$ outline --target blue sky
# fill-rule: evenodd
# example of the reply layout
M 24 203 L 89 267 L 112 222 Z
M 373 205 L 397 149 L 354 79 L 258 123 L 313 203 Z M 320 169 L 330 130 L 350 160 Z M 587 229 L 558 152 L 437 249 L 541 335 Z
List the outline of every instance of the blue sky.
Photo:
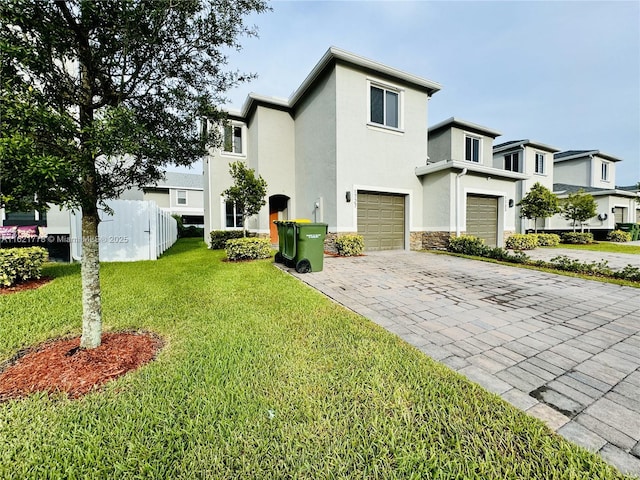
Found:
M 528 138 L 562 149 L 598 149 L 625 160 L 617 165 L 617 185 L 629 185 L 640 181 L 640 1 L 582 1 L 273 1 L 271 12 L 250 17 L 248 23 L 258 26 L 259 38 L 243 38 L 243 50 L 229 54 L 230 67 L 258 74 L 258 79 L 227 92 L 230 107 L 240 108 L 249 92 L 287 98 L 299 85 L 328 48 L 335 46 L 388 65 L 440 83 L 443 87 L 429 102 L 429 126 L 454 116 L 503 132 L 496 142 Z

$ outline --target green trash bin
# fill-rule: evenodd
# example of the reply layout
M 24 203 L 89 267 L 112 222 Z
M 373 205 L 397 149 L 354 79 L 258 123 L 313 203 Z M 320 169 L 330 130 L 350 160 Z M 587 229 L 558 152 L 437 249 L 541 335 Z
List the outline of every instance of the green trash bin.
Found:
M 278 237 L 278 243 L 279 247 L 278 251 L 275 256 L 275 262 L 280 263 L 284 263 L 285 261 L 282 254 L 284 250 L 285 246 L 285 222 L 281 221 L 274 221 L 273 223 L 276 225 Z
M 323 269 L 324 247 L 324 241 L 327 233 L 328 225 L 324 223 L 298 222 L 279 222 L 283 225 L 278 225 L 280 236 L 280 227 L 282 230 L 282 241 L 278 243 L 280 248 L 279 253 L 285 264 L 290 267 L 294 267 L 298 273 L 318 272 Z

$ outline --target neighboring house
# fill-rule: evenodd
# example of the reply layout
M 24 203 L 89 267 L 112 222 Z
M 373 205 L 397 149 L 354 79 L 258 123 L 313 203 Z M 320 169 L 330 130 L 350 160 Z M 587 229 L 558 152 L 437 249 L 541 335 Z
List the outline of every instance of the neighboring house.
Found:
M 520 218 L 520 208 L 516 205 L 529 191 L 535 183 L 539 183 L 550 191 L 554 191 L 554 155 L 560 149 L 532 140 L 526 139 L 501 143 L 493 147 L 493 167 L 524 173 L 528 178 L 517 183 L 515 199 L 516 203 L 515 212 L 516 232 L 523 233 L 528 229 L 534 229 L 533 220 Z M 548 228 L 549 219 L 538 219 L 538 230 Z
M 203 162 L 205 177 L 205 231 L 242 228 L 241 220 L 233 204 L 226 204 L 221 194 L 231 183 L 229 162 L 243 160 L 268 182 L 267 204 L 257 216 L 250 219 L 249 229 L 277 243 L 277 233 L 272 221 L 301 218 L 328 223 L 328 248 L 338 234 L 362 233 L 366 250 L 422 248 L 440 242 L 443 236 L 466 232 L 484 235 L 490 244 L 503 244 L 503 234 L 514 230 L 515 182 L 527 177 L 523 174 L 494 168 L 491 159 L 491 143 L 498 133 L 454 118 L 428 129 L 428 101 L 440 88 L 439 84 L 336 48 L 330 48 L 297 90 L 287 100 L 250 94 L 241 111 L 228 111 L 229 122 L 222 129 L 224 139 L 221 149 L 212 149 Z
M 501 132 L 453 117 L 428 128 L 429 163 L 416 169 L 416 174 L 421 178 L 424 191 L 424 208 L 427 213 L 425 223 L 428 231 L 424 236 L 423 246 L 427 248 L 446 247 L 447 240 L 452 234 L 459 235 L 465 233 L 483 238 L 486 244 L 492 246 L 503 246 L 505 238 L 515 232 L 515 205 L 518 183 L 530 177 L 518 168 L 511 170 L 494 164 L 492 153 L 494 140 Z
M 639 217 L 638 210 L 640 206 L 637 192 L 627 191 L 615 187 L 615 165 L 622 160 L 597 150 L 580 150 L 560 151 L 556 148 L 529 140 L 518 140 L 497 144 L 493 150 L 494 167 L 522 172 L 529 177 L 518 183 L 516 201 L 520 201 L 537 181 L 562 199 L 575 192 L 582 190 L 594 196 L 596 201 L 598 214 L 577 228 L 585 228 L 601 238 L 615 228 L 616 223 L 637 222 Z M 538 219 L 537 230 L 564 231 L 573 230 L 572 222 L 557 214 L 550 218 Z M 520 209 L 516 207 L 516 216 L 517 232 L 522 233 L 534 229 L 533 220 L 519 219 Z
M 561 198 L 565 198 L 570 194 L 581 189 L 593 196 L 597 203 L 597 209 L 598 215 L 585 222 L 584 227 L 601 237 L 615 228 L 616 223 L 633 223 L 637 221 L 638 193 L 617 189 L 615 185 L 616 173 L 616 165 L 621 159 L 597 150 L 568 150 L 554 154 L 554 192 Z M 572 223 L 558 215 L 550 219 L 549 228 L 555 230 L 567 230 L 573 228 Z
M 204 225 L 204 207 L 203 174 L 194 174 L 174 172 L 165 172 L 165 179 L 161 180 L 156 184 L 143 187 L 142 190 L 134 189 L 128 191 L 120 197 L 121 199 L 153 201 L 162 209 L 173 215 L 180 215 L 185 226 L 193 225 L 201 227 Z

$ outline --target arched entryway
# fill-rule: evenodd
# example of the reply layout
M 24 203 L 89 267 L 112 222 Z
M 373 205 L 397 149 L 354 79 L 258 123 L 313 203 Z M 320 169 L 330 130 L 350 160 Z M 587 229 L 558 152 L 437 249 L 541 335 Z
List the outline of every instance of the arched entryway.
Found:
M 269 197 L 269 224 L 270 238 L 272 243 L 278 243 L 278 238 L 277 229 L 273 222 L 279 220 L 288 220 L 288 203 L 290 198 L 288 196 L 279 194 L 280 195 L 274 195 Z

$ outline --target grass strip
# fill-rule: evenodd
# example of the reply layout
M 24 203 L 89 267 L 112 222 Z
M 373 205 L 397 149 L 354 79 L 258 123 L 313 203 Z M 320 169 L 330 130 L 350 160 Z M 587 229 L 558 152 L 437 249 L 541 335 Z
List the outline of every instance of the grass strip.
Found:
M 182 239 L 157 262 L 105 263 L 102 269 L 104 319 L 106 330 L 143 329 L 160 333 L 168 342 L 156 361 L 77 401 L 37 394 L 23 400 L 0 404 L 0 478 L 263 478 L 584 479 L 625 478 L 597 456 L 567 442 L 543 425 L 362 317 L 345 310 L 273 266 L 271 260 L 241 263 L 224 262 L 222 252 L 207 250 L 201 240 Z M 77 265 L 48 265 L 45 274 L 56 279 L 40 289 L 0 297 L 0 363 L 24 347 L 55 336 L 77 334 L 80 330 L 80 279 Z

